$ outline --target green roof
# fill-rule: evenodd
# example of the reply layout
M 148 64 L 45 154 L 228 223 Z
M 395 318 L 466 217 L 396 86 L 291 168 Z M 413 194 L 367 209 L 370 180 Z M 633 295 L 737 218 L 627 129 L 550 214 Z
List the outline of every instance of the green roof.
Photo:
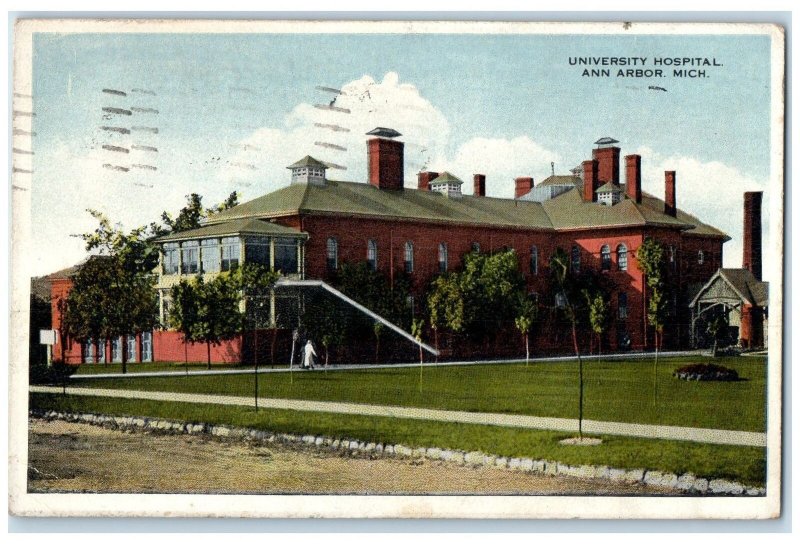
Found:
M 325 164 L 318 160 L 308 155 L 307 155 L 301 159 L 293 164 L 287 167 L 289 169 L 305 167 L 309 167 L 328 168 Z
M 283 235 L 296 236 L 304 233 L 295 229 L 257 219 L 249 219 L 245 218 L 211 224 L 195 229 L 177 232 L 164 236 L 158 238 L 157 241 L 162 242 L 207 238 L 231 235 L 244 234 L 267 235 Z
M 459 184 L 463 184 L 463 181 L 457 177 L 446 171 L 430 181 L 430 184 L 448 183 Z
M 544 202 L 465 195 L 459 199 L 449 199 L 437 192 L 406 188 L 402 190 L 381 190 L 370 184 L 329 180 L 325 185 L 295 184 L 287 186 L 214 215 L 207 221 L 209 225 L 240 219 L 268 218 L 301 214 L 318 214 L 390 218 L 402 220 L 546 230 L 570 230 L 617 226 L 640 226 L 649 225 L 680 229 L 699 235 L 717 236 L 728 240 L 725 233 L 703 223 L 693 216 L 679 210 L 676 218 L 665 214 L 663 201 L 644 193 L 640 204 L 626 198 L 614 206 L 604 206 L 583 201 L 580 190 L 570 190 Z M 580 180 L 571 175 L 559 177 Z
M 612 182 L 607 182 L 596 190 L 597 193 L 614 193 L 623 192 L 621 188 L 617 185 Z

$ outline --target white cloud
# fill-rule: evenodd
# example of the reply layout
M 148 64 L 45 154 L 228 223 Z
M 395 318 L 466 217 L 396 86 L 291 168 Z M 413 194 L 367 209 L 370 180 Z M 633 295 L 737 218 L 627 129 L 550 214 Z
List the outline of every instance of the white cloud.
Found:
M 643 190 L 660 198 L 664 198 L 664 170 L 676 170 L 676 194 L 678 207 L 696 216 L 701 220 L 726 232 L 733 239 L 724 244 L 724 267 L 741 267 L 742 256 L 743 204 L 743 193 L 747 191 L 764 191 L 764 198 L 762 208 L 762 229 L 765 253 L 768 246 L 769 234 L 768 214 L 769 204 L 768 182 L 766 178 L 760 179 L 748 177 L 736 169 L 717 161 L 704 162 L 696 158 L 677 155 L 665 156 L 647 147 L 643 147 L 636 151 L 642 155 L 642 182 Z

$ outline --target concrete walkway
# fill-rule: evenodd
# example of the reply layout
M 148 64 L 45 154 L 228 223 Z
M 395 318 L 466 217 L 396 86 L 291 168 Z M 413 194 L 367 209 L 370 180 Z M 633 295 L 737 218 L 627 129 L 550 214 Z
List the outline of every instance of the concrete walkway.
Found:
M 95 374 L 74 374 L 70 376 L 70 380 L 120 378 L 166 377 L 180 375 L 203 376 L 241 374 L 254 374 L 254 368 L 246 369 L 187 370 L 177 368 L 169 371 L 132 372 L 122 375 L 121 371 Z M 434 362 L 429 360 L 424 363 L 425 367 L 469 366 L 476 365 L 517 364 L 524 362 L 524 359 L 510 359 Z M 371 370 L 378 369 L 409 368 L 418 368 L 420 363 L 397 363 L 395 364 L 358 364 L 329 366 L 327 371 Z M 600 360 L 619 360 L 651 358 L 655 356 L 653 352 L 635 352 L 631 353 L 602 355 L 583 355 L 581 359 L 585 361 Z M 658 357 L 701 357 L 706 353 L 701 351 L 660 352 Z M 574 355 L 564 356 L 532 358 L 529 363 L 558 362 L 577 360 Z M 279 368 L 259 368 L 258 374 L 267 373 L 306 372 L 296 365 L 291 369 L 287 366 Z M 121 368 L 121 363 L 111 363 L 116 368 Z M 127 363 L 131 366 L 138 363 Z
M 258 398 L 259 407 L 278 409 L 426 420 L 569 432 L 578 432 L 578 421 L 574 419 L 460 411 L 336 402 L 267 398 Z M 587 433 L 686 441 L 715 444 L 766 447 L 766 433 L 712 429 L 583 420 L 583 430 Z M 243 406 L 254 406 L 254 398 L 182 393 L 66 387 L 66 392 L 72 395 L 164 401 Z M 30 391 L 34 393 L 61 393 L 63 388 L 47 386 L 31 386 Z

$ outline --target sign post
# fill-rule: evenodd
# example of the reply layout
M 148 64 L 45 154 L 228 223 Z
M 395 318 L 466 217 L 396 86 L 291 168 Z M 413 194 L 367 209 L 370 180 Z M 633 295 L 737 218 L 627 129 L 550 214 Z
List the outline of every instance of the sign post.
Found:
M 53 345 L 57 343 L 57 331 L 53 329 L 42 329 L 39 331 L 40 337 L 40 344 L 47 345 L 47 367 L 51 366 L 52 362 L 53 350 Z

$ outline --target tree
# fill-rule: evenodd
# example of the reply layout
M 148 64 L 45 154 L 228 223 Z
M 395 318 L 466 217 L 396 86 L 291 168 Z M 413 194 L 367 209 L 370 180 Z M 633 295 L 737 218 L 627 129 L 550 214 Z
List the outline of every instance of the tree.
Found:
M 603 292 L 599 290 L 593 290 L 586 288 L 583 291 L 588 310 L 588 317 L 590 327 L 597 338 L 598 353 L 602 353 L 602 335 L 605 331 L 608 323 L 609 313 L 609 304 Z
M 713 342 L 711 353 L 712 357 L 717 357 L 718 353 L 718 342 L 722 332 L 727 328 L 727 320 L 723 314 L 719 313 L 710 319 L 707 325 L 707 332 L 711 335 Z
M 637 265 L 644 275 L 645 284 L 649 291 L 646 308 L 647 322 L 654 327 L 655 353 L 653 372 L 654 405 L 657 401 L 657 376 L 659 351 L 663 337 L 663 331 L 665 322 L 666 304 L 664 281 L 664 248 L 652 238 L 646 238 L 636 251 L 636 257 Z
M 187 203 L 178 213 L 177 217 L 173 218 L 171 214 L 166 211 L 162 212 L 161 217 L 163 226 L 155 224 L 151 224 L 151 230 L 157 235 L 161 235 L 195 229 L 202 226 L 202 220 L 210 216 L 238 205 L 238 193 L 234 191 L 222 202 L 210 208 L 204 208 L 202 204 L 202 196 L 196 193 L 186 195 Z
M 455 273 L 447 273 L 436 277 L 432 283 L 427 297 L 430 325 L 434 333 L 435 349 L 439 350 L 438 333 L 440 327 L 444 327 L 455 333 L 461 332 L 464 327 L 464 315 L 465 310 L 464 297 L 458 277 Z
M 550 260 L 550 269 L 556 292 L 564 306 L 564 310 L 571 324 L 574 350 L 579 364 L 579 407 L 578 411 L 579 433 L 579 438 L 582 439 L 582 427 L 584 396 L 583 365 L 577 339 L 577 332 L 578 312 L 577 301 L 578 283 L 575 275 L 570 270 L 570 261 L 566 252 L 561 248 L 557 248 Z
M 528 366 L 530 357 L 529 340 L 529 333 L 534 321 L 538 314 L 538 308 L 534 301 L 527 297 L 520 297 L 517 306 L 517 315 L 515 318 L 515 326 L 523 337 L 526 351 L 526 366 Z

